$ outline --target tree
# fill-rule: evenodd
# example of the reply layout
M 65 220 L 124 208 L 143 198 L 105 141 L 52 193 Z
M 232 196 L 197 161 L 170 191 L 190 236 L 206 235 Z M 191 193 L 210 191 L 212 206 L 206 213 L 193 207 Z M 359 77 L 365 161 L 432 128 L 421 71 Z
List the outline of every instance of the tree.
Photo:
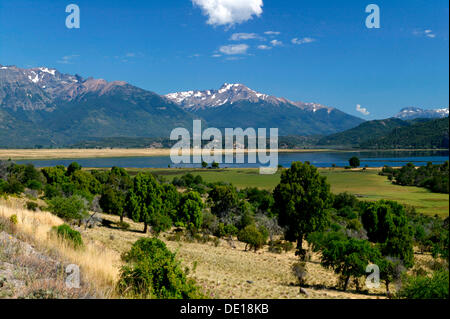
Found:
M 366 267 L 372 262 L 376 262 L 380 257 L 380 252 L 367 241 L 348 238 L 349 239 L 333 240 L 327 242 L 322 252 L 321 263 L 323 267 L 333 269 L 336 274 L 340 274 L 344 279 L 344 283 L 343 290 L 346 291 L 351 277 L 358 278 L 366 275 Z
M 262 227 L 258 227 L 253 224 L 247 226 L 238 233 L 238 240 L 246 244 L 245 248 L 246 252 L 248 246 L 256 252 L 259 249 L 266 244 L 268 237 L 268 232 Z
M 208 164 L 207 162 L 203 161 L 202 162 L 202 167 L 203 169 L 207 168 Z
M 73 173 L 82 169 L 82 167 L 76 162 L 71 163 L 69 166 L 68 166 L 66 174 L 69 176 L 73 174 Z
M 181 197 L 178 212 L 178 221 L 185 225 L 183 226 L 189 226 L 191 225 L 198 230 L 201 226 L 203 221 L 203 215 L 202 211 L 204 207 L 202 199 L 199 193 L 195 192 L 189 192 Z
M 381 257 L 378 261 L 374 262 L 378 265 L 380 272 L 380 280 L 384 280 L 386 288 L 386 295 L 391 298 L 391 294 L 389 286 L 392 282 L 400 281 L 403 274 L 406 270 L 401 260 L 397 258 L 387 257 Z
M 127 211 L 135 222 L 144 222 L 144 228 L 143 232 L 147 234 L 148 225 L 156 220 L 163 210 L 163 203 L 161 198 L 162 194 L 162 188 L 152 174 L 139 173 L 134 179 L 133 183 L 133 187 L 130 191 L 127 197 Z
M 327 183 L 326 178 L 321 176 L 316 168 L 308 163 L 294 162 L 288 170 L 282 172 L 280 184 L 274 189 L 274 200 L 275 202 L 274 209 L 278 212 L 279 225 L 286 228 L 286 239 L 292 241 L 297 241 L 297 251 L 295 255 L 304 256 L 305 252 L 302 246 L 304 237 L 313 232 L 322 230 L 329 223 L 329 216 L 328 209 L 331 205 L 332 201 L 332 196 L 330 192 L 330 185 Z
M 68 220 L 74 219 L 76 220 L 80 220 L 86 217 L 88 213 L 87 212 L 87 201 L 83 198 L 77 195 L 68 198 L 60 197 L 56 197 L 52 198 L 49 202 L 49 210 L 54 214 L 61 218 Z
M 100 205 L 102 209 L 105 213 L 111 214 L 115 214 L 120 216 L 120 222 L 123 223 L 124 214 L 127 194 L 129 190 L 133 187 L 133 182 L 131 178 L 127 172 L 123 168 L 113 167 L 107 177 L 105 181 L 101 195 L 100 201 Z
M 352 168 L 356 168 L 360 166 L 360 160 L 359 158 L 355 156 L 355 157 L 350 158 L 349 160 L 349 164 Z
M 376 243 L 380 243 L 382 254 L 385 256 L 399 257 L 404 263 L 405 267 L 409 268 L 414 264 L 413 241 L 413 232 L 410 226 L 403 206 L 393 201 L 381 200 L 377 202 L 367 203 L 363 204 L 361 220 L 365 229 L 366 229 L 369 240 Z
M 210 190 L 208 199 L 211 205 L 211 212 L 220 218 L 225 217 L 236 210 L 236 208 L 239 202 L 238 195 L 236 190 L 233 186 L 229 185 L 224 186 L 218 185 L 220 186 L 215 186 Z
M 218 163 L 214 161 L 211 165 L 212 168 L 214 169 L 218 169 L 219 167 L 219 163 Z

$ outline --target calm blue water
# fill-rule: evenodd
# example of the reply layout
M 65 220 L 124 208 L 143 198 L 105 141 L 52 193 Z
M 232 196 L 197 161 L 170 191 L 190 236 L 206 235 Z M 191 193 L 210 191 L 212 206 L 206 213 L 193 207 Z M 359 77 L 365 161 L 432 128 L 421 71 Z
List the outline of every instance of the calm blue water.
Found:
M 289 153 L 279 153 L 279 164 L 285 167 L 290 167 L 291 163 L 295 161 L 308 161 L 312 164 L 318 167 L 330 167 L 335 163 L 339 168 L 348 165 L 348 159 L 355 155 L 360 158 L 362 168 L 366 165 L 369 167 L 381 167 L 385 165 L 394 166 L 402 166 L 407 163 L 411 162 L 418 166 L 426 165 L 428 161 L 437 164 L 441 164 L 449 160 L 449 151 L 403 151 L 399 152 L 385 151 L 369 151 L 365 152 L 329 152 Z M 169 164 L 172 167 L 182 167 L 189 168 L 200 167 L 200 164 L 187 164 L 173 165 L 169 156 L 163 157 L 144 157 L 122 158 L 101 158 L 77 159 L 28 160 L 18 161 L 16 163 L 32 163 L 38 167 L 44 167 L 60 165 L 66 166 L 75 161 L 84 167 L 107 168 L 114 166 L 129 168 L 167 168 Z M 260 167 L 260 164 L 221 164 L 220 167 L 239 168 L 248 167 Z

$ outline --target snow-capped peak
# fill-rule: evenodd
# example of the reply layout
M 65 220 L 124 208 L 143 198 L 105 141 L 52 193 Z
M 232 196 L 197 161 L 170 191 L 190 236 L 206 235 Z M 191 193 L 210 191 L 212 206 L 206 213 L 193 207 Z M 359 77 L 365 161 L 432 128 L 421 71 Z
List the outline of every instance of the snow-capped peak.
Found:
M 409 120 L 419 118 L 441 118 L 448 117 L 449 115 L 449 108 L 428 109 L 424 109 L 416 107 L 408 107 L 400 110 L 400 112 L 394 116 L 394 117 L 406 120 Z
M 327 108 L 319 104 L 311 103 L 293 102 L 287 99 L 275 97 L 270 95 L 257 92 L 240 83 L 225 83 L 217 90 L 196 91 L 192 90 L 188 91 L 167 94 L 165 97 L 185 109 L 195 111 L 210 108 L 216 108 L 226 104 L 232 104 L 244 100 L 253 103 L 258 103 L 262 102 L 269 103 L 276 106 L 285 105 L 289 105 L 292 107 L 296 107 L 313 112 L 326 108 L 330 112 L 334 109 L 330 108 Z

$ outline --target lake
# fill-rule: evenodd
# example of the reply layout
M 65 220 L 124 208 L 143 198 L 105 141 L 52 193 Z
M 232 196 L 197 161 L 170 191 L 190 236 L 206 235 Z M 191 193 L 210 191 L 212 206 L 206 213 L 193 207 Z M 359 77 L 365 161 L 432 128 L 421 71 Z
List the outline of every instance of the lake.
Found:
M 449 151 L 353 151 L 349 152 L 327 151 L 324 152 L 279 153 L 278 162 L 284 167 L 290 167 L 291 163 L 295 161 L 299 161 L 303 162 L 308 161 L 312 164 L 318 167 L 330 167 L 334 164 L 339 167 L 343 167 L 348 165 L 348 159 L 354 156 L 360 157 L 362 167 L 366 166 L 370 167 L 397 166 L 402 166 L 410 162 L 418 166 L 422 166 L 430 162 L 434 164 L 441 164 L 449 160 Z M 106 158 L 66 159 L 32 160 L 21 160 L 16 162 L 20 164 L 31 163 L 38 167 L 44 167 L 60 165 L 68 166 L 72 162 L 77 162 L 84 167 L 99 168 L 108 168 L 114 166 L 128 168 L 167 168 L 169 164 L 173 167 L 191 168 L 200 167 L 200 164 L 185 164 L 173 165 L 169 156 L 163 156 L 161 157 L 128 157 Z M 259 164 L 221 164 L 220 167 L 225 168 L 250 168 L 262 166 Z

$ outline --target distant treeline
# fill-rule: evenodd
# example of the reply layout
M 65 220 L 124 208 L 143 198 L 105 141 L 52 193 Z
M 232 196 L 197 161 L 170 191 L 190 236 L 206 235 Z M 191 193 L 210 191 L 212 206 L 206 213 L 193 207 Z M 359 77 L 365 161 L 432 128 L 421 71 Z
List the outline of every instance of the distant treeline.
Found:
M 321 146 L 334 147 L 345 147 L 369 149 L 445 149 L 449 148 L 449 119 L 447 118 L 431 120 L 427 119 L 418 119 L 410 121 L 404 121 L 400 119 L 394 118 L 382 120 L 377 120 L 365 122 L 358 126 L 352 129 L 325 137 L 319 140 L 317 144 Z
M 388 177 L 393 183 L 404 186 L 413 186 L 424 187 L 436 193 L 449 193 L 449 161 L 447 161 L 441 165 L 434 165 L 430 162 L 425 166 L 417 168 L 411 162 L 399 169 L 395 169 L 391 167 L 385 166 L 380 174 Z
M 112 138 L 103 138 L 86 140 L 75 144 L 68 145 L 67 148 L 82 149 L 88 149 L 119 148 L 157 148 L 155 149 L 169 148 L 173 147 L 178 141 L 173 141 L 168 138 L 156 138 L 134 137 L 114 137 Z M 279 149 L 292 149 L 313 148 L 321 136 L 283 136 L 279 138 Z M 248 138 L 245 138 L 244 147 L 248 148 L 249 143 Z M 202 141 L 202 147 L 205 146 L 212 141 Z M 270 144 L 270 140 L 266 139 L 266 147 L 269 148 Z M 224 140 L 221 147 L 225 148 Z M 38 145 L 34 148 L 43 148 Z M 192 138 L 191 141 L 191 146 L 192 145 Z

